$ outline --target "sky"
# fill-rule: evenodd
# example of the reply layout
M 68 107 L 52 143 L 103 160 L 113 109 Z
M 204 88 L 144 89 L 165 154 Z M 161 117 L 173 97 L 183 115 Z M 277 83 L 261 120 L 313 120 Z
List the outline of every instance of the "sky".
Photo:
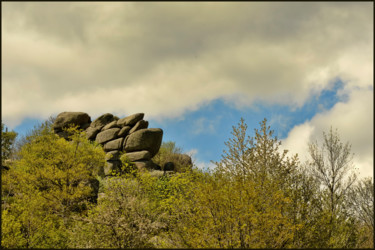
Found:
M 352 144 L 353 162 L 359 177 L 373 177 L 374 126 L 373 61 L 373 2 L 2 2 L 2 77 L 1 120 L 10 128 L 22 135 L 47 118 L 65 111 L 79 111 L 88 113 L 92 120 L 105 113 L 111 113 L 121 118 L 142 111 L 150 127 L 163 128 L 163 141 L 173 141 L 187 153 L 192 154 L 195 164 L 201 168 L 213 168 L 213 161 L 220 161 L 227 140 L 231 137 L 232 126 L 237 126 L 242 116 L 248 126 L 248 134 L 252 136 L 264 118 L 290 155 L 298 154 L 301 162 L 308 160 L 308 142 L 322 141 L 322 133 L 337 128 L 342 141 Z

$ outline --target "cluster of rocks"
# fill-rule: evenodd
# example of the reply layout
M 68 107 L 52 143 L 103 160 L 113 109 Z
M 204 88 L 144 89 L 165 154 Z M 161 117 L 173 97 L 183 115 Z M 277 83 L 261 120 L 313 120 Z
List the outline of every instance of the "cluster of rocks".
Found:
M 137 113 L 121 119 L 109 113 L 104 114 L 96 119 L 92 123 L 90 117 L 87 113 L 81 112 L 63 112 L 58 115 L 53 126 L 55 133 L 67 139 L 68 133 L 63 129 L 73 124 L 86 131 L 86 135 L 89 140 L 95 141 L 102 145 L 104 150 L 107 152 L 106 157 L 106 164 L 104 168 L 104 176 L 112 175 L 110 173 L 117 170 L 121 167 L 120 152 L 126 152 L 126 157 L 140 170 L 161 170 L 160 166 L 153 163 L 150 159 L 158 153 L 162 140 L 163 130 L 159 128 L 148 128 L 148 121 L 143 120 L 145 113 Z

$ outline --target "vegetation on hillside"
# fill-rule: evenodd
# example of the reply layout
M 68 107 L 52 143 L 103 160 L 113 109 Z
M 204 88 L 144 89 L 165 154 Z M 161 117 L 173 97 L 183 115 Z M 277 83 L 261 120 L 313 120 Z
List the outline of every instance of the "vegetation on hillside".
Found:
M 104 164 L 105 154 L 101 146 L 86 139 L 84 132 L 70 127 L 71 140 L 67 141 L 54 134 L 49 121 L 45 122 L 22 140 L 18 147 L 13 147 L 15 137 L 6 144 L 1 144 L 15 157 L 9 170 L 2 170 L 2 192 L 1 245 L 6 248 L 372 248 L 374 232 L 373 206 L 374 202 L 373 183 L 371 179 L 358 180 L 352 172 L 350 145 L 342 143 L 337 132 L 332 129 L 323 135 L 324 144 L 309 143 L 311 159 L 309 163 L 301 164 L 297 155 L 289 157 L 286 150 L 280 150 L 280 142 L 264 119 L 253 137 L 247 136 L 247 124 L 242 118 L 237 126 L 233 126 L 232 137 L 225 143 L 226 147 L 219 162 L 215 162 L 216 168 L 204 172 L 194 166 L 170 175 L 157 176 L 149 172 L 135 172 L 127 159 L 123 159 L 123 171 L 103 179 L 100 172 Z M 183 151 L 172 142 L 165 142 L 153 160 L 160 165 L 173 159 Z

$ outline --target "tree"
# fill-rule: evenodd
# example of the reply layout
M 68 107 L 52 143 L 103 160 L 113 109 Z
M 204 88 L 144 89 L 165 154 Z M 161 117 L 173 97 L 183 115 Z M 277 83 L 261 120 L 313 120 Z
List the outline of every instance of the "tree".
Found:
M 336 129 L 334 132 L 332 126 L 328 134 L 323 131 L 323 145 L 319 146 L 317 142 L 309 143 L 309 152 L 311 157 L 310 170 L 313 177 L 317 179 L 322 189 L 322 200 L 323 210 L 327 212 L 326 215 L 327 219 L 326 224 L 328 234 L 327 245 L 322 247 L 347 247 L 349 236 L 344 240 L 341 235 L 348 235 L 348 226 L 351 222 L 347 218 L 347 214 L 345 210 L 345 202 L 348 192 L 356 179 L 355 173 L 351 172 L 353 167 L 352 162 L 351 146 L 348 142 L 344 144 L 341 140 Z M 341 229 L 347 232 L 340 231 Z
M 361 232 L 360 247 L 368 247 L 373 248 L 374 244 L 373 240 L 374 238 L 374 187 L 373 182 L 371 178 L 366 178 L 361 180 L 355 185 L 350 189 L 349 198 L 349 203 L 351 210 L 353 216 L 358 219 L 359 225 L 359 229 Z
M 2 122 L 1 127 L 1 160 L 2 166 L 6 160 L 10 158 L 13 152 L 14 143 L 17 136 L 17 133 L 13 131 L 9 131 L 8 133 L 8 130 Z
M 50 127 L 46 125 L 39 128 L 38 132 L 28 138 L 29 143 L 24 144 L 19 153 L 19 160 L 14 161 L 14 165 L 2 178 L 2 194 L 3 210 L 2 227 L 3 231 L 2 238 L 2 245 L 6 247 L 32 247 L 66 247 L 67 241 L 67 230 L 72 221 L 72 214 L 79 214 L 85 212 L 90 202 L 95 202 L 96 184 L 95 175 L 104 164 L 105 153 L 100 146 L 87 140 L 84 134 L 72 128 L 68 130 L 73 134 L 69 142 L 53 133 Z
M 281 153 L 279 149 L 281 143 L 267 124 L 267 120 L 265 119 L 260 123 L 261 129 L 254 129 L 255 137 L 246 136 L 247 126 L 242 117 L 237 127 L 233 126 L 232 137 L 224 144 L 227 146 L 227 150 L 223 150 L 222 158 L 220 162 L 214 162 L 219 172 L 235 178 L 248 179 L 246 178 L 266 180 L 264 178 L 270 178 L 282 185 L 288 183 L 287 179 L 291 177 L 298 164 L 298 157 L 296 154 L 291 158 L 287 157 L 288 150 L 284 150 Z
M 311 143 L 309 145 L 309 151 L 311 158 L 311 170 L 314 177 L 318 179 L 323 186 L 327 189 L 329 198 L 327 202 L 330 210 L 334 216 L 339 209 L 343 199 L 356 179 L 356 175 L 351 171 L 353 167 L 352 162 L 351 145 L 347 142 L 346 144 L 342 143 L 337 131 L 333 131 L 332 126 L 328 134 L 323 132 L 324 141 L 322 147 L 319 146 L 317 142 Z
M 78 248 L 149 248 L 153 246 L 151 238 L 164 228 L 163 220 L 164 214 L 160 213 L 155 203 L 150 200 L 143 189 L 142 181 L 138 179 L 143 177 L 141 175 L 136 178 L 117 177 L 107 178 L 104 184 L 104 190 L 97 206 L 92 207 L 87 216 L 76 217 L 76 221 L 70 232 L 69 247 Z
M 180 247 L 205 248 L 209 247 L 216 248 L 271 248 L 290 247 L 295 233 L 301 225 L 295 224 L 290 218 L 291 200 L 284 184 L 285 180 L 280 180 L 281 176 L 288 178 L 287 171 L 291 174 L 296 163 L 296 157 L 291 160 L 282 153 L 278 152 L 279 141 L 272 137 L 273 133 L 267 125 L 265 119 L 261 124 L 261 131 L 256 130 L 256 138 L 246 137 L 247 126 L 242 118 L 237 127 L 233 127 L 232 137 L 225 143 L 227 147 L 221 161 L 216 163 L 217 167 L 212 172 L 196 175 L 200 178 L 193 178 L 185 185 L 183 202 L 175 202 L 171 207 L 176 218 L 175 225 L 168 233 L 169 237 L 163 241 L 162 247 Z

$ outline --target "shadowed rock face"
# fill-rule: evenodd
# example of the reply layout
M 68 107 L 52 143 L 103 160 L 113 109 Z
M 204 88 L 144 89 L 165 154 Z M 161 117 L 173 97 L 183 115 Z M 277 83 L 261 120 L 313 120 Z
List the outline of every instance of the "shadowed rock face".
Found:
M 100 116 L 96 119 L 89 125 L 92 127 L 103 127 L 109 123 L 115 120 L 115 118 L 112 114 L 108 113 L 107 113 Z
M 129 134 L 130 134 L 138 130 L 147 128 L 148 126 L 148 122 L 149 121 L 141 120 L 137 122 L 134 126 L 129 132 Z
M 138 113 L 131 115 L 127 117 L 120 119 L 117 121 L 117 125 L 121 127 L 126 126 L 131 126 L 135 125 L 138 121 L 142 120 L 144 116 L 144 113 Z

